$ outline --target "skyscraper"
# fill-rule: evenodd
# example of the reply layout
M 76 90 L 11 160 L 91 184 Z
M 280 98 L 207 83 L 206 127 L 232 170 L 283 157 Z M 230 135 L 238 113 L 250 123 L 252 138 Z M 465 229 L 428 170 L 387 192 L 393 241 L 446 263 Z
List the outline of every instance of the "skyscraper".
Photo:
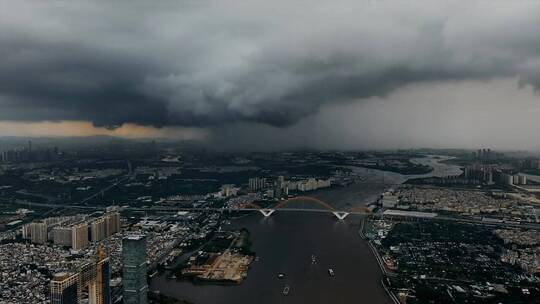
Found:
M 75 304 L 79 303 L 79 273 L 67 273 L 63 272 L 55 275 L 51 281 L 50 286 L 50 292 L 51 304 Z
M 146 277 L 147 273 L 146 261 L 147 257 L 146 252 L 146 236 L 142 234 L 132 234 L 123 238 L 122 246 L 123 262 L 123 286 L 124 284 L 123 300 L 124 304 L 148 304 L 147 297 L 148 286 Z
M 76 273 L 60 273 L 54 276 L 53 280 L 51 280 L 50 287 L 51 292 L 50 294 L 51 304 L 77 304 L 82 302 L 83 289 L 88 287 L 88 304 L 111 304 L 110 281 L 110 269 L 109 260 L 102 246 L 100 247 L 99 252 L 93 260 L 81 265 Z
M 90 238 L 91 242 L 96 242 L 100 241 L 104 239 L 108 236 L 107 233 L 107 229 L 106 222 L 104 218 L 105 217 L 100 217 L 91 222 L 90 227 Z
M 266 182 L 267 184 L 266 178 L 262 178 L 254 177 L 255 178 L 250 178 L 248 182 L 249 184 L 249 190 L 254 191 L 262 189 L 266 186 Z
M 85 222 L 72 226 L 72 247 L 74 250 L 78 250 L 84 248 L 89 245 L 88 234 L 88 224 Z
M 284 177 L 282 176 L 278 176 L 277 180 L 276 180 L 274 192 L 274 197 L 279 198 L 281 198 L 282 194 L 282 189 L 284 185 Z
M 44 244 L 47 242 L 48 236 L 48 226 L 46 223 L 42 222 L 34 222 L 29 224 L 30 230 L 30 234 L 31 242 L 37 244 Z
M 89 285 L 89 293 L 91 298 L 95 299 L 94 304 L 111 304 L 110 289 L 110 268 L 109 259 L 107 256 L 103 247 L 100 247 L 96 262 L 95 261 L 96 272 L 96 276 L 92 284 Z
M 120 214 L 117 212 L 109 212 L 104 215 L 104 216 L 106 224 L 107 236 L 109 236 L 114 234 L 120 231 Z
M 53 235 L 53 242 L 58 245 L 70 247 L 72 246 L 72 229 L 69 227 L 65 227 L 59 226 L 61 227 L 56 227 L 52 229 Z

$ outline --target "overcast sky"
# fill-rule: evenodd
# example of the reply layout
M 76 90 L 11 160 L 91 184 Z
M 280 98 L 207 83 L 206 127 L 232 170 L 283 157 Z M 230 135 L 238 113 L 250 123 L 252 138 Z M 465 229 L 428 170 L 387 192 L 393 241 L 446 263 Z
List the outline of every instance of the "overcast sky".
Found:
M 540 1 L 336 1 L 164 1 L 160 2 L 136 1 L 0 1 L 0 135 L 77 135 L 108 134 L 130 137 L 171 137 L 181 139 L 198 139 L 219 147 L 234 148 L 278 149 L 296 147 L 339 148 L 478 147 L 540 149 Z

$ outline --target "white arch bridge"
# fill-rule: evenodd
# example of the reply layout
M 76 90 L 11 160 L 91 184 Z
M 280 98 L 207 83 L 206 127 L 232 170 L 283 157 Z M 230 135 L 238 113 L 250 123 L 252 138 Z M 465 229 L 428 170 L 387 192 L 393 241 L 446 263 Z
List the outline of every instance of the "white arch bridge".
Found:
M 269 217 L 276 212 L 302 212 L 325 213 L 329 213 L 336 217 L 339 220 L 344 220 L 349 214 L 358 215 L 364 215 L 368 214 L 365 208 L 361 207 L 352 209 L 347 211 L 336 210 L 333 206 L 317 198 L 305 196 L 299 196 L 279 202 L 276 206 L 270 207 L 262 207 L 254 203 L 243 204 L 243 207 L 235 208 L 200 208 L 178 207 L 167 207 L 159 206 L 148 208 L 134 208 L 130 207 L 126 210 L 137 211 L 173 212 L 183 211 L 196 212 L 210 211 L 221 212 L 241 212 L 258 211 L 265 217 Z M 295 204 L 299 202 L 313 205 L 321 208 L 302 208 L 294 206 Z

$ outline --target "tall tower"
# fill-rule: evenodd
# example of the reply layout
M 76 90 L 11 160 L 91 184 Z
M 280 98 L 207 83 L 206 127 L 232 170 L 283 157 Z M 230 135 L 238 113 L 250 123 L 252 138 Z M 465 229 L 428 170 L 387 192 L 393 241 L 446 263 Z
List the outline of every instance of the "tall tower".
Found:
M 107 231 L 106 222 L 104 217 L 101 217 L 91 222 L 90 227 L 90 232 L 91 240 L 92 242 L 96 242 L 100 241 L 104 239 L 108 236 Z
M 142 234 L 132 234 L 123 238 L 122 246 L 123 264 L 123 284 L 124 288 L 123 295 L 123 300 L 124 304 L 148 304 L 147 294 L 148 290 L 147 279 L 147 267 L 146 262 L 147 258 L 146 249 L 146 236 Z
M 75 250 L 79 250 L 84 248 L 88 246 L 89 242 L 88 237 L 88 223 L 85 222 L 74 225 L 72 228 L 72 248 Z
M 58 273 L 51 281 L 50 286 L 51 294 L 50 292 L 51 304 L 78 304 L 83 302 L 83 289 L 88 288 L 88 304 L 111 304 L 110 281 L 110 272 L 109 259 L 106 254 L 104 248 L 100 247 L 99 251 L 95 259 L 84 264 L 78 268 L 78 272 L 69 274 L 65 273 Z
M 110 270 L 109 259 L 106 254 L 103 246 L 100 246 L 96 260 L 96 276 L 92 283 L 89 286 L 90 304 L 111 304 L 110 281 Z
M 106 235 L 107 237 L 112 235 L 120 231 L 120 216 L 118 212 L 108 212 L 108 213 L 104 215 L 106 226 Z
M 79 304 L 79 273 L 57 273 L 51 281 L 50 286 L 50 292 L 51 304 Z
M 43 222 L 34 222 L 30 224 L 30 232 L 31 242 L 34 243 L 39 244 L 43 244 L 47 243 L 48 237 L 48 227 L 47 223 Z

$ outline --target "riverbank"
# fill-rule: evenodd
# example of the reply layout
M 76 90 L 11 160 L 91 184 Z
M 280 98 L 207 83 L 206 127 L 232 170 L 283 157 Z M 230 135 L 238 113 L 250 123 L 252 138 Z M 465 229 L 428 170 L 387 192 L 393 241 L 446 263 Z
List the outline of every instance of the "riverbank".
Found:
M 364 231 L 365 227 L 365 217 L 361 221 L 361 226 L 358 233 L 361 239 L 365 241 L 369 246 L 372 253 L 375 258 L 383 276 L 381 279 L 381 284 L 385 290 L 388 295 L 388 297 L 392 300 L 394 304 L 401 304 L 398 298 L 388 286 L 385 282 L 387 277 L 390 275 L 393 275 L 393 273 L 390 273 L 382 259 L 378 251 L 373 244 L 372 241 L 367 238 Z

